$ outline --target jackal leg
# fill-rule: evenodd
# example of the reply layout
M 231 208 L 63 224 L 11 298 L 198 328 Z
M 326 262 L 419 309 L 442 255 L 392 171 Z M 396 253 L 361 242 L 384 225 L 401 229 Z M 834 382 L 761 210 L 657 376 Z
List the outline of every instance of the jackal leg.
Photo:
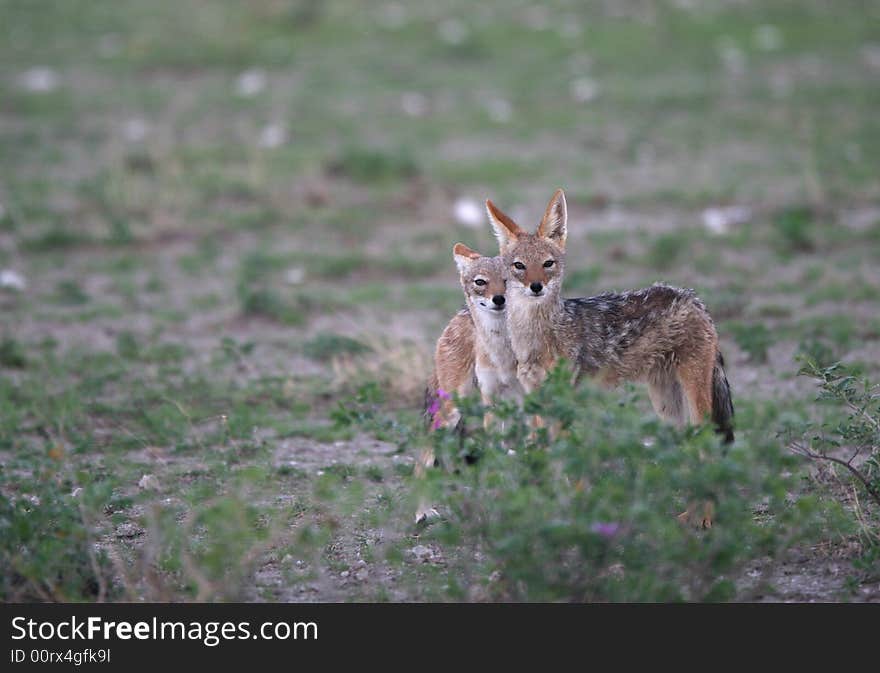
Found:
M 435 455 L 433 449 L 425 448 L 417 460 L 414 467 L 414 475 L 419 479 L 424 479 L 426 476 L 426 470 L 432 468 L 435 462 Z M 437 510 L 421 495 L 415 516 L 415 523 L 418 524 L 426 521 L 430 518 L 439 516 Z
M 715 360 L 711 357 L 695 357 L 677 367 L 678 378 L 686 400 L 691 423 L 698 424 L 705 422 L 711 416 L 712 408 L 712 373 Z M 685 523 L 689 522 L 704 529 L 711 528 L 714 511 L 714 504 L 708 500 L 700 503 L 701 515 L 698 519 L 696 515 L 698 504 L 693 502 L 684 513 L 679 515 L 679 520 Z
M 547 376 L 547 369 L 541 365 L 536 363 L 527 364 L 522 362 L 517 369 L 517 377 L 525 393 L 528 394 L 538 389 L 543 383 Z M 530 424 L 533 429 L 529 436 L 530 441 L 536 439 L 538 429 L 545 427 L 544 419 L 540 415 L 536 414 L 530 419 Z
M 711 528 L 713 524 L 714 510 L 714 503 L 709 500 L 701 502 L 701 516 L 697 518 L 698 503 L 694 502 L 689 504 L 687 509 L 676 517 L 681 523 L 686 525 L 690 524 L 703 529 Z
M 648 385 L 649 396 L 654 410 L 661 419 L 681 428 L 687 423 L 688 415 L 682 387 L 674 372 L 665 369 L 657 372 L 649 378 Z
M 712 374 L 715 360 L 711 357 L 693 357 L 680 365 L 677 369 L 678 380 L 687 403 L 690 422 L 696 425 L 702 423 L 711 416 L 712 408 Z

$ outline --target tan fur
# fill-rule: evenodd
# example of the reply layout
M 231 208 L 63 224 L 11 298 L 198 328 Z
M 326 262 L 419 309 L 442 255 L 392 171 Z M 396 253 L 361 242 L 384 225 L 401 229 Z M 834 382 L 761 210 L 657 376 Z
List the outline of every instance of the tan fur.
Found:
M 432 391 L 443 390 L 450 394 L 455 393 L 463 397 L 471 394 L 475 388 L 476 330 L 472 319 L 468 310 L 460 310 L 448 323 L 437 342 L 434 359 L 435 365 L 432 380 L 429 385 Z M 441 400 L 439 415 L 436 420 L 444 427 L 457 425 L 458 413 L 451 400 Z

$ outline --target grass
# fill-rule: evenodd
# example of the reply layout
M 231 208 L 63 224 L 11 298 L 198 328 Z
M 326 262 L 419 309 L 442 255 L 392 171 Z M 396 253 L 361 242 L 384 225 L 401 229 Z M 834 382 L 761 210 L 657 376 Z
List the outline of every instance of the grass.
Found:
M 336 357 L 347 355 L 355 355 L 371 351 L 369 346 L 357 340 L 347 336 L 333 333 L 320 333 L 304 344 L 303 350 L 306 355 L 317 360 L 328 361 Z
M 856 1 L 805 7 L 759 1 L 681 8 L 672 3 L 619 2 L 612 8 L 549 2 L 539 12 L 494 1 L 464 13 L 460 2 L 406 4 L 400 12 L 382 3 L 267 1 L 210 3 L 193 22 L 189 3 L 116 1 L 35 3 L 0 1 L 0 265 L 26 277 L 25 292 L 0 291 L 0 518 L 3 561 L 0 592 L 5 600 L 322 600 L 851 599 L 871 584 L 869 530 L 877 514 L 852 502 L 850 483 L 788 459 L 777 430 L 846 419 L 797 372 L 797 354 L 826 367 L 839 360 L 878 381 L 880 286 L 876 271 L 880 100 L 866 46 L 880 41 L 871 9 Z M 710 437 L 656 427 L 641 389 L 562 391 L 547 413 L 574 414 L 572 437 L 597 448 L 587 457 L 571 441 L 494 457 L 508 437 L 435 438 L 451 465 L 461 449 L 487 455 L 473 470 L 437 474 L 428 481 L 448 519 L 423 531 L 409 527 L 415 491 L 412 461 L 426 442 L 419 410 L 435 338 L 463 301 L 449 249 L 459 239 L 489 254 L 496 245 L 488 227 L 455 220 L 455 200 L 491 198 L 532 228 L 555 186 L 567 189 L 571 218 L 565 287 L 571 297 L 663 281 L 697 289 L 716 321 L 734 390 L 740 444 L 715 466 L 691 458 L 716 449 Z M 669 516 L 689 491 L 710 484 L 731 497 L 715 537 L 674 530 Z M 748 205 L 752 218 L 719 237 L 701 228 L 703 208 Z M 770 586 L 796 537 L 807 560 L 794 576 L 818 569 L 825 582 Z M 613 541 L 581 531 L 603 520 L 632 522 L 625 536 Z M 833 548 L 854 567 L 832 580 L 817 549 Z M 23 77 L 35 66 L 55 72 L 52 91 L 28 90 Z M 757 589 L 732 580 L 748 561 L 757 563 L 765 583 Z M 286 129 L 283 143 L 264 142 L 270 124 Z M 778 45 L 760 46 L 767 24 L 778 29 Z M 249 94 L 241 85 L 247 70 L 264 83 Z M 571 94 L 593 83 L 596 97 L 584 102 Z M 654 576 L 643 564 L 646 557 L 663 560 Z M 154 476 L 160 489 L 138 487 L 143 475 Z M 590 571 L 576 578 L 566 554 Z M 431 550 L 424 563 L 412 560 L 417 546 Z M 571 490 L 586 474 L 594 490 Z M 523 534 L 506 537 L 504 520 Z

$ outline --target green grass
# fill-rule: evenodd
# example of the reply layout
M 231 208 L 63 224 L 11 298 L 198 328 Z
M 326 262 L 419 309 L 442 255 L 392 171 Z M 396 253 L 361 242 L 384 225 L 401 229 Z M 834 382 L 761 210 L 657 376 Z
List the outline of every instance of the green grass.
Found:
M 880 97 L 864 45 L 880 43 L 875 10 L 854 0 L 824 5 L 760 1 L 682 7 L 625 1 L 609 6 L 548 2 L 546 27 L 529 26 L 530 10 L 491 0 L 476 11 L 455 0 L 404 4 L 399 25 L 386 3 L 274 1 L 200 3 L 177 2 L 0 0 L 0 270 L 13 269 L 29 281 L 25 292 L 0 290 L 0 512 L 2 562 L 0 593 L 5 600 L 178 600 L 649 599 L 752 597 L 726 581 L 753 550 L 781 551 L 748 520 L 752 499 L 714 537 L 674 531 L 669 515 L 700 484 L 771 498 L 785 515 L 766 523 L 774 533 L 796 532 L 813 551 L 840 540 L 862 546 L 841 556 L 872 568 L 867 534 L 853 518 L 849 491 L 779 456 L 778 429 L 824 418 L 833 426 L 846 419 L 828 403 L 813 406 L 814 386 L 796 375 L 798 354 L 826 367 L 840 359 L 877 381 L 880 293 L 876 271 Z M 640 390 L 561 392 L 547 413 L 575 414 L 574 437 L 595 450 L 586 456 L 566 441 L 431 478 L 451 518 L 418 534 L 444 561 L 412 563 L 413 459 L 428 440 L 421 433 L 420 404 L 435 339 L 463 301 L 450 249 L 459 239 L 491 255 L 496 245 L 488 226 L 456 221 L 455 199 L 493 199 L 533 229 L 555 187 L 565 187 L 571 212 L 564 294 L 575 296 L 663 281 L 697 289 L 716 322 L 734 389 L 741 443 L 715 466 L 688 459 L 716 449 L 710 437 L 656 427 Z M 720 237 L 702 230 L 701 210 L 730 204 L 749 206 L 754 217 Z M 870 583 L 871 573 L 860 568 L 838 593 L 767 593 L 785 599 L 848 599 Z M 460 450 L 489 454 L 503 439 L 479 434 L 439 445 L 453 466 Z M 625 546 L 581 534 L 594 520 L 632 520 Z M 53 70 L 57 87 L 44 93 L 24 87 L 22 76 L 36 66 Z M 597 85 L 594 100 L 577 102 L 572 83 L 586 77 Z M 261 72 L 265 86 L 250 96 L 239 87 L 247 70 Z M 757 36 L 767 24 L 779 29 L 777 49 L 761 49 Z M 288 137 L 277 147 L 263 141 L 268 124 L 282 125 Z M 571 552 L 591 577 L 575 578 L 561 559 Z M 743 57 L 742 73 L 725 67 L 723 50 Z M 571 492 L 586 472 L 595 472 L 593 491 Z M 643 563 L 647 557 L 664 561 L 653 579 Z M 351 580 L 368 558 L 371 581 Z M 137 487 L 144 474 L 156 477 L 159 490 Z M 259 585 L 257 567 L 279 580 Z M 467 17 L 457 45 L 453 20 Z M 614 581 L 616 561 L 633 570 Z M 640 441 L 655 435 L 654 454 Z M 317 596 L 297 592 L 313 582 Z
M 362 342 L 347 336 L 333 333 L 320 333 L 304 344 L 303 350 L 306 355 L 316 360 L 327 361 L 342 355 L 355 355 L 368 352 L 372 349 Z

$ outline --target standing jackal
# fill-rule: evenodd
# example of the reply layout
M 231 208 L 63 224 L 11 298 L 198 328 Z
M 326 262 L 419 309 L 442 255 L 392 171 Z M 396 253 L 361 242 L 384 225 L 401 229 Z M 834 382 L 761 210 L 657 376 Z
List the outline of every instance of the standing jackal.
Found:
M 506 297 L 504 263 L 500 257 L 485 257 L 458 242 L 452 250 L 460 276 L 460 281 L 467 305 L 452 318 L 438 340 L 435 352 L 434 372 L 426 394 L 426 409 L 431 411 L 433 428 L 456 426 L 460 416 L 450 397 L 452 392 L 464 397 L 473 391 L 475 383 L 484 404 L 490 406 L 495 396 L 508 397 L 521 395 L 521 390 L 506 325 Z M 485 421 L 487 425 L 491 417 L 488 413 Z
M 585 373 L 611 385 L 623 380 L 646 382 L 652 403 L 659 416 L 676 424 L 701 423 L 709 416 L 727 443 L 733 441 L 733 407 L 714 324 L 705 307 L 693 291 L 658 284 L 643 289 L 621 293 L 608 292 L 589 298 L 563 299 L 560 293 L 564 272 L 567 229 L 567 209 L 563 191 L 557 189 L 534 235 L 526 232 L 488 200 L 486 204 L 490 220 L 497 237 L 507 273 L 508 328 L 513 352 L 518 364 L 517 377 L 527 393 L 537 389 L 560 357 L 571 362 L 576 380 Z
M 500 257 L 485 257 L 458 242 L 453 250 L 467 307 L 459 311 L 449 322 L 437 342 L 434 359 L 434 368 L 425 396 L 425 410 L 432 429 L 457 426 L 461 414 L 455 407 L 451 394 L 456 393 L 462 397 L 471 393 L 476 385 L 479 390 L 483 404 L 489 407 L 497 397 L 521 397 L 522 390 L 517 377 L 517 369 L 508 334 L 506 320 L 507 305 L 504 263 Z M 425 449 L 415 465 L 415 476 L 422 478 L 427 468 L 433 466 L 436 457 L 431 449 Z M 423 499 L 419 503 L 415 518 L 417 523 L 437 514 L 436 510 Z M 486 410 L 483 426 L 488 427 L 492 421 L 492 413 Z

